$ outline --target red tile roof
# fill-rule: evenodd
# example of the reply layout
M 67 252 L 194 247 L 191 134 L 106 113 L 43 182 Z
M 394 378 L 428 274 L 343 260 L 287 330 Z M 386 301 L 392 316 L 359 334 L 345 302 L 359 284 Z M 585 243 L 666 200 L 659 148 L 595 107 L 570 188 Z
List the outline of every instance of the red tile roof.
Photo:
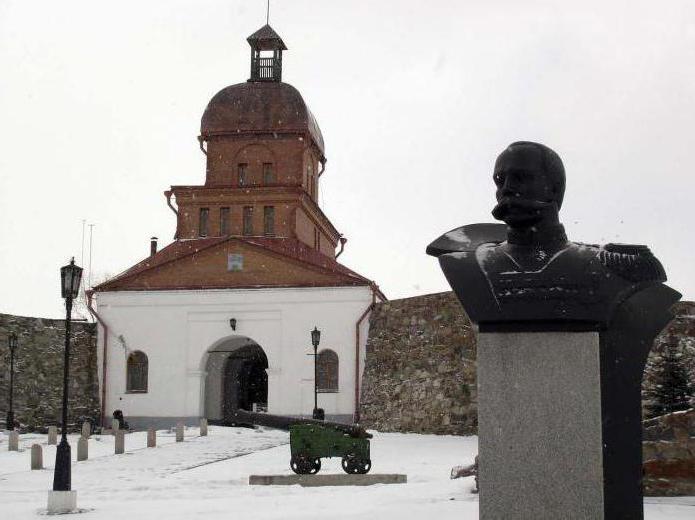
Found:
M 155 255 L 145 259 L 113 278 L 95 287 L 95 291 L 106 291 L 122 289 L 127 285 L 127 281 L 134 276 L 176 261 L 228 241 L 237 241 L 255 247 L 261 248 L 277 254 L 282 255 L 334 275 L 338 275 L 345 281 L 345 285 L 372 285 L 373 282 L 339 263 L 334 259 L 324 255 L 300 241 L 292 238 L 262 237 L 212 237 L 205 238 L 182 240 L 176 240 L 159 251 Z

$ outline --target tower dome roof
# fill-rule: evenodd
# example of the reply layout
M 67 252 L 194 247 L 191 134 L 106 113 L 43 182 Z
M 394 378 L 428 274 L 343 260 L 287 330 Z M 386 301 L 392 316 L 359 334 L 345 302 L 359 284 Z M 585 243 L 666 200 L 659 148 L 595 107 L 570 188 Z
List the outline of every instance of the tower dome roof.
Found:
M 298 90 L 289 84 L 280 82 L 256 82 L 250 81 L 229 86 L 216 93 L 208 104 L 201 119 L 201 138 L 206 139 L 212 136 L 229 135 L 237 135 L 247 133 L 308 133 L 323 155 L 324 151 L 324 141 L 319 127 L 313 115 L 307 106 Z

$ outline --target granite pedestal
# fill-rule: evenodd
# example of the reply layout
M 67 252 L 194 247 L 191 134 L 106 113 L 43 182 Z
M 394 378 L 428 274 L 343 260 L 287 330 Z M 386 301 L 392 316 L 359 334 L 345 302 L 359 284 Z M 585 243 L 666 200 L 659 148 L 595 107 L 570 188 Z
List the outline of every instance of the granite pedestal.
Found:
M 62 491 L 56 491 L 52 490 L 48 492 L 48 497 L 47 510 L 48 514 L 64 514 L 72 512 L 77 509 L 76 496 L 76 490 Z
M 482 333 L 478 339 L 479 472 L 480 518 L 563 519 L 567 518 L 600 519 L 604 508 L 601 415 L 599 334 L 594 332 L 572 333 L 551 332 L 547 333 Z

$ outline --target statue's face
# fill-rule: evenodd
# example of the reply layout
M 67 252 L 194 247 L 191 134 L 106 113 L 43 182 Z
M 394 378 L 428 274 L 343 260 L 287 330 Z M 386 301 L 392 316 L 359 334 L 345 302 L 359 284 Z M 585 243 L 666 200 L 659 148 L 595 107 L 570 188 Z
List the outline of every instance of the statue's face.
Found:
M 532 146 L 521 146 L 514 147 L 502 153 L 496 161 L 493 178 L 497 187 L 496 196 L 498 204 L 493 210 L 492 214 L 496 219 L 504 221 L 509 227 L 522 228 L 534 226 L 550 216 L 559 213 L 552 187 L 554 182 L 544 167 L 540 150 Z

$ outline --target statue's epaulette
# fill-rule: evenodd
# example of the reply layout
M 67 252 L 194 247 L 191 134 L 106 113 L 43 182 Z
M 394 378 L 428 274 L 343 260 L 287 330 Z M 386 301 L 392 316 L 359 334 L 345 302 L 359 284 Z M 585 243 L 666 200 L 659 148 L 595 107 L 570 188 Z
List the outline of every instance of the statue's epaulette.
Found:
M 491 223 L 480 223 L 467 225 L 454 229 L 446 233 L 435 240 L 427 246 L 426 253 L 432 256 L 438 257 L 444 254 L 458 252 L 471 252 L 475 251 L 477 247 L 484 243 L 499 243 L 506 240 L 507 231 L 507 226 L 503 224 Z
M 602 264 L 612 272 L 632 282 L 647 282 L 652 281 L 665 282 L 667 278 L 663 267 L 659 260 L 653 255 L 648 247 L 644 245 L 616 244 L 607 244 L 599 248 L 598 257 Z

